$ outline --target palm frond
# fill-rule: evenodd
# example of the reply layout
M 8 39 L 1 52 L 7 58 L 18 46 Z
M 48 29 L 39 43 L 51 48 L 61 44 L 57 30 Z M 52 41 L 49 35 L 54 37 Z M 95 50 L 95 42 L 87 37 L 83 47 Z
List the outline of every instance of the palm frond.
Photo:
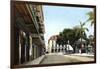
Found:
M 91 21 L 91 27 L 94 23 L 94 12 L 92 11 L 88 12 L 86 15 L 90 16 L 89 17 L 86 22 Z

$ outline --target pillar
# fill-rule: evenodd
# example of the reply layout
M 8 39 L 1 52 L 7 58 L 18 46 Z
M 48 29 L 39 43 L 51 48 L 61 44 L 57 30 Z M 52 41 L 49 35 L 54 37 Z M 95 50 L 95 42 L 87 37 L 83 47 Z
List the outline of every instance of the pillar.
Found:
M 36 46 L 34 46 L 34 60 L 36 57 Z
M 32 59 L 34 59 L 34 44 L 32 44 Z
M 30 46 L 28 44 L 26 47 L 26 61 L 29 61 L 29 50 Z
M 58 53 L 58 49 L 59 49 L 57 44 L 56 43 L 57 47 L 57 51 Z
M 13 63 L 14 65 L 18 65 L 19 63 L 19 30 L 16 26 L 14 29 L 14 41 L 13 52 L 12 50 L 13 54 L 12 56 L 14 56 L 14 60 Z
M 29 55 L 30 43 L 29 35 L 30 34 L 26 33 L 26 61 L 29 61 Z
M 24 63 L 25 61 L 25 38 L 23 34 L 22 35 L 21 39 L 22 37 L 21 42 L 21 63 Z

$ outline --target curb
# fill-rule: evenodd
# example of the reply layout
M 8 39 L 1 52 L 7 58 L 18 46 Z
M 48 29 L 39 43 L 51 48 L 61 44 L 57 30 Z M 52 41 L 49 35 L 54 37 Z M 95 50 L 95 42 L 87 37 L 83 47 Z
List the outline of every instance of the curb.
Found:
M 75 54 L 77 55 L 71 55 L 74 56 L 85 57 L 93 58 L 95 56 L 89 55 L 79 55 Z
M 45 55 L 43 55 L 31 61 L 24 64 L 25 65 L 37 65 L 41 63 L 45 57 Z
M 44 55 L 44 56 L 39 63 L 40 65 L 41 63 L 46 57 L 46 55 Z

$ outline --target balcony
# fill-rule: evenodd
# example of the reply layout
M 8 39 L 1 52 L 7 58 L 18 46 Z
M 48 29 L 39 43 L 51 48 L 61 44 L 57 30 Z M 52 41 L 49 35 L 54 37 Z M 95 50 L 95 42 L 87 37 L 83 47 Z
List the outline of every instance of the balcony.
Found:
M 17 19 L 17 21 L 20 27 L 20 25 L 23 25 L 21 28 L 25 26 L 26 29 L 27 27 L 27 31 L 31 33 L 39 33 L 39 25 L 38 22 L 37 24 L 36 13 L 32 5 L 31 4 L 21 3 L 16 3 L 14 6 L 14 13 L 17 13 L 13 15 L 17 16 L 15 18 L 15 22 Z M 21 21 L 20 22 L 20 20 L 21 20 Z
M 41 44 L 41 46 L 45 46 L 44 37 L 43 37 L 39 34 L 40 35 L 35 34 L 31 34 L 31 35 L 33 39 L 32 41 L 36 44 L 40 46 Z

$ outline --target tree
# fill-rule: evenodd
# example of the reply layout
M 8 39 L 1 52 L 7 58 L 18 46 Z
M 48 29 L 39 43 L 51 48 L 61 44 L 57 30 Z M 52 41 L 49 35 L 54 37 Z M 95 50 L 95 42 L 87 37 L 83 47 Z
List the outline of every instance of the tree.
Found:
M 66 28 L 61 32 L 59 34 L 60 38 L 56 41 L 58 41 L 58 43 L 62 44 L 66 44 L 66 43 L 69 39 L 70 44 L 73 45 L 77 39 L 78 41 L 79 38 L 83 39 L 82 38 L 86 39 L 87 37 L 86 33 L 84 32 L 89 30 L 85 27 L 84 28 L 85 23 L 80 22 L 80 25 L 79 26 L 75 26 L 73 29 L 67 28 Z
M 85 21 L 84 23 L 80 22 L 80 29 L 81 39 L 81 41 L 83 37 L 84 39 L 84 35 L 86 38 L 86 34 L 85 31 L 89 31 L 88 28 L 84 27 L 85 25 Z
M 80 20 L 80 25 L 76 26 L 75 27 L 71 29 L 72 28 L 66 28 L 61 32 L 59 33 L 59 37 L 57 39 L 56 43 L 59 45 L 65 45 L 69 43 L 67 43 L 69 40 L 70 44 L 71 45 L 74 47 L 75 45 L 74 44 L 77 40 L 81 38 L 81 46 L 82 44 L 82 39 L 86 39 L 85 40 L 87 39 L 86 31 L 88 31 L 88 30 L 85 26 L 84 28 L 85 24 L 85 21 L 83 24 Z
M 89 17 L 86 22 L 91 21 L 91 27 L 94 23 L 94 16 L 95 18 L 94 13 L 95 12 L 91 11 L 86 14 L 86 15 L 90 16 Z
M 56 43 L 60 46 L 62 41 L 62 38 L 59 34 L 57 37 Z
M 93 35 L 89 35 L 89 44 L 93 44 L 94 40 L 94 36 Z
M 73 29 L 67 28 L 66 28 L 59 34 L 61 35 L 63 39 L 63 43 L 68 42 L 66 41 L 70 40 L 68 41 L 72 43 L 73 39 Z
M 75 34 L 75 38 L 77 39 L 81 38 L 82 40 L 82 38 L 87 39 L 86 31 L 89 31 L 88 28 L 84 27 L 85 25 L 85 23 L 80 22 L 80 25 L 74 27 L 73 29 Z
M 82 40 L 84 37 L 85 36 L 86 37 L 85 33 L 85 29 L 87 32 L 88 30 L 85 26 L 84 28 L 85 24 L 85 21 L 83 24 L 80 20 L 80 32 L 81 38 L 80 36 L 81 42 L 81 52 L 85 50 L 82 50 L 83 48 L 82 44 L 83 46 Z

